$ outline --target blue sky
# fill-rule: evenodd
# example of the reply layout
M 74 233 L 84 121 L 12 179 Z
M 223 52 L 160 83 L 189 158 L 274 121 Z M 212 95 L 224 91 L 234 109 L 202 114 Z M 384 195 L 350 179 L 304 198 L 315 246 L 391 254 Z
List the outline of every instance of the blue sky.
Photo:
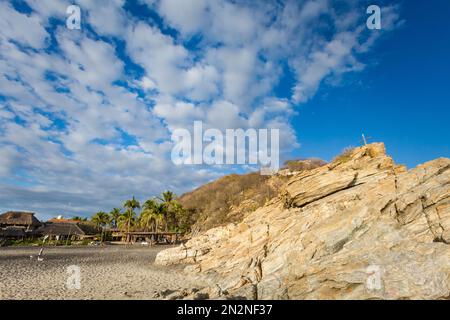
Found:
M 450 132 L 449 128 L 450 114 L 449 102 L 450 98 L 450 59 L 450 26 L 448 22 L 450 3 L 446 1 L 415 2 L 405 1 L 400 3 L 399 17 L 405 20 L 404 24 L 374 46 L 373 51 L 363 60 L 369 65 L 363 72 L 349 75 L 342 85 L 335 87 L 325 87 L 306 105 L 299 108 L 303 111 L 294 120 L 302 146 L 296 154 L 303 156 L 309 156 L 313 154 L 329 160 L 345 145 L 359 145 L 361 132 L 372 137 L 371 141 L 383 141 L 386 145 L 388 153 L 399 163 L 405 164 L 410 168 L 427 161 L 440 157 L 450 157 Z
M 59 214 L 88 216 L 99 210 L 108 210 L 134 195 L 142 200 L 168 189 L 181 193 L 227 173 L 245 171 L 247 167 L 176 166 L 169 160 L 172 148 L 171 133 L 178 128 L 191 128 L 194 120 L 201 120 L 206 127 L 222 130 L 237 128 L 276 128 L 280 130 L 282 159 L 319 157 L 330 160 L 345 147 L 359 145 L 362 132 L 375 141 L 385 141 L 388 152 L 398 162 L 412 167 L 425 161 L 450 154 L 448 120 L 450 49 L 448 16 L 450 5 L 447 1 L 379 1 L 329 0 L 287 1 L 125 0 L 74 1 L 81 9 L 81 30 L 68 30 L 65 25 L 67 6 L 73 3 L 63 0 L 20 0 L 0 3 L 0 210 L 33 210 L 43 219 Z M 382 30 L 368 30 L 366 9 L 371 3 L 382 7 Z

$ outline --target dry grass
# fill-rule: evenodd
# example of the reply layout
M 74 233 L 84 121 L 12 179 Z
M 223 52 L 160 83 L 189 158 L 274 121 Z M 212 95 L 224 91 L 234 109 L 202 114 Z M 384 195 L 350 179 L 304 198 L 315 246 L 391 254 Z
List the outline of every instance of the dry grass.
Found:
M 284 163 L 284 169 L 288 169 L 290 171 L 301 171 L 310 170 L 323 166 L 327 164 L 327 162 L 321 159 L 317 158 L 310 158 L 312 159 L 298 160 L 289 160 Z
M 341 154 L 340 154 L 334 158 L 332 162 L 339 162 L 344 163 L 350 160 L 355 147 L 349 146 L 342 150 Z
M 181 196 L 179 200 L 182 206 L 189 211 L 189 217 L 193 224 L 191 230 L 205 231 L 211 228 L 230 223 L 236 223 L 242 221 L 245 215 L 263 206 L 272 199 L 278 196 L 281 187 L 288 178 L 284 176 L 272 175 L 274 176 L 264 176 L 257 172 L 241 175 L 234 174 L 222 177 L 217 180 L 202 186 L 195 190 Z M 324 165 L 327 163 L 320 159 L 309 159 L 305 160 L 294 160 L 286 162 L 286 167 L 293 171 L 299 171 L 310 170 Z
M 178 199 L 184 208 L 188 209 L 196 222 L 193 229 L 206 230 L 213 227 L 233 222 L 237 222 L 241 221 L 245 213 L 256 210 L 278 194 L 277 188 L 268 183 L 270 176 L 263 176 L 258 173 L 248 173 L 250 174 L 240 175 L 234 174 L 226 176 L 183 195 Z

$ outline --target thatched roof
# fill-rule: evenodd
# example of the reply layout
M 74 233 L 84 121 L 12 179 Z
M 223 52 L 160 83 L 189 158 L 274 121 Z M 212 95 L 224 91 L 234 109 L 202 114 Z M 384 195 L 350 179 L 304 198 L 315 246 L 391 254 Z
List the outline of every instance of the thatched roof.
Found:
M 79 228 L 77 224 L 71 223 L 46 223 L 43 227 L 38 230 L 42 235 L 57 235 L 61 236 L 78 235 L 85 235 L 85 232 L 80 228 Z
M 84 231 L 86 235 L 93 235 L 101 233 L 101 229 L 91 223 L 87 222 L 77 222 L 77 225 Z
M 41 222 L 34 216 L 34 213 L 30 212 L 24 212 L 10 211 L 0 215 L 0 225 L 13 226 L 25 226 L 36 227 L 41 226 Z
M 98 230 L 94 227 L 87 224 L 82 223 L 66 222 L 47 222 L 44 226 L 38 229 L 38 233 L 42 235 L 63 236 L 76 235 L 81 236 L 98 234 Z
M 53 218 L 51 219 L 50 219 L 46 222 L 57 223 L 76 223 L 80 221 L 71 219 L 57 218 Z

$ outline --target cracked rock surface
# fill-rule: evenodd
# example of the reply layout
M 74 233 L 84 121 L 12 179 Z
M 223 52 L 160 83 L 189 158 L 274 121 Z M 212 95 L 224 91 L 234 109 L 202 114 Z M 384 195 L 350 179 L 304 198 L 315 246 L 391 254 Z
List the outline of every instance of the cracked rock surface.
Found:
M 441 158 L 428 162 L 408 171 L 405 167 L 396 165 L 386 153 L 382 142 L 354 149 L 349 157 L 331 163 L 325 166 L 293 175 L 285 185 L 281 196 L 246 216 L 241 223 L 213 229 L 188 241 L 185 245 L 160 252 L 155 262 L 159 264 L 191 263 L 185 271 L 211 283 L 211 288 L 219 288 L 208 295 L 212 298 L 220 296 L 222 290 L 232 296 L 253 299 L 448 299 L 450 295 L 450 158 Z

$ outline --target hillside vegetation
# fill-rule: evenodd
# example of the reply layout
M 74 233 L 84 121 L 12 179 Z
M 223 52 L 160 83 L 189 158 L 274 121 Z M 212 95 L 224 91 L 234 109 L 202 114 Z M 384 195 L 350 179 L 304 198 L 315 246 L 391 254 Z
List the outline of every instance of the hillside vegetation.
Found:
M 260 175 L 259 172 L 255 172 L 241 175 L 233 174 L 222 177 L 210 183 L 204 185 L 190 192 L 183 194 L 178 200 L 183 207 L 189 211 L 191 219 L 195 222 L 191 229 L 194 234 L 200 232 L 205 231 L 211 228 L 231 223 L 238 223 L 249 213 L 263 206 L 278 195 L 281 185 L 286 181 L 288 176 L 294 172 L 309 170 L 325 165 L 325 161 L 318 159 L 310 159 L 306 160 L 288 160 L 278 174 L 271 176 Z

